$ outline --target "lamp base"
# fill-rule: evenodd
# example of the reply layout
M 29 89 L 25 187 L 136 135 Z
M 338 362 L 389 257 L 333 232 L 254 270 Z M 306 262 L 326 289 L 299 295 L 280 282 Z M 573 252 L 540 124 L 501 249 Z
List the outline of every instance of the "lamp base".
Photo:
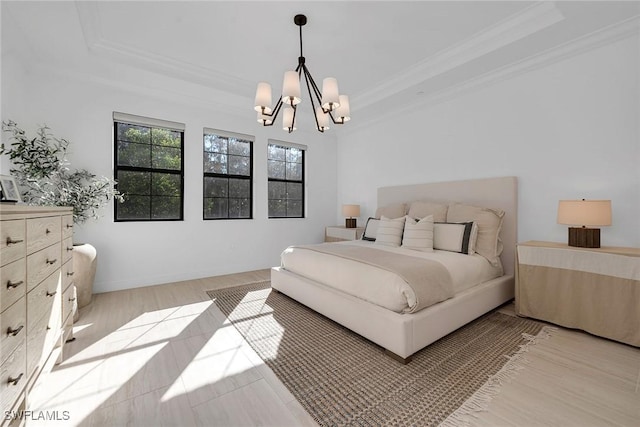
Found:
M 346 218 L 345 221 L 345 227 L 348 228 L 356 228 L 357 226 L 357 219 L 355 218 Z
M 573 247 L 596 248 L 600 248 L 600 229 L 598 228 L 572 227 L 568 227 L 568 245 Z

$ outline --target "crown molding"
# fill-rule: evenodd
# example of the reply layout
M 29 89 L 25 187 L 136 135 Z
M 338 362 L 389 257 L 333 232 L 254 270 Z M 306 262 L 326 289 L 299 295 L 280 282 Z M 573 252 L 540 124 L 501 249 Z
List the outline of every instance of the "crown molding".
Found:
M 635 16 L 614 24 L 521 60 L 503 66 L 484 74 L 412 101 L 404 102 L 402 106 L 391 111 L 369 115 L 358 119 L 350 129 L 344 130 L 345 134 L 379 122 L 382 117 L 387 120 L 401 116 L 421 108 L 426 108 L 456 98 L 472 91 L 481 89 L 509 79 L 553 64 L 629 37 L 640 35 L 640 16 Z
M 246 117 L 247 107 L 252 105 L 252 99 L 231 94 L 211 89 L 205 93 L 201 92 L 197 95 L 181 90 L 172 90 L 170 85 L 164 85 L 160 87 L 154 87 L 138 82 L 130 82 L 98 76 L 87 71 L 61 67 L 49 67 L 45 69 L 40 68 L 34 68 L 33 72 L 45 76 L 53 75 L 65 80 L 84 82 L 123 91 L 129 93 L 160 100 L 164 102 L 169 101 L 191 107 L 202 108 L 214 112 L 219 112 L 229 116 Z
M 126 65 L 133 66 L 167 76 L 177 78 L 234 94 L 240 94 L 245 93 L 248 87 L 252 87 L 254 83 L 229 74 L 183 61 L 176 60 L 170 57 L 131 47 L 124 44 L 107 40 L 102 29 L 98 2 L 83 2 L 77 1 L 76 5 L 85 43 L 90 53 L 100 57 L 113 60 Z
M 470 37 L 419 62 L 410 68 L 385 81 L 372 90 L 366 92 L 355 97 L 352 103 L 361 107 L 372 105 L 424 81 L 451 70 L 464 64 L 546 28 L 565 19 L 561 12 L 557 8 L 554 2 L 539 2 L 481 31 Z

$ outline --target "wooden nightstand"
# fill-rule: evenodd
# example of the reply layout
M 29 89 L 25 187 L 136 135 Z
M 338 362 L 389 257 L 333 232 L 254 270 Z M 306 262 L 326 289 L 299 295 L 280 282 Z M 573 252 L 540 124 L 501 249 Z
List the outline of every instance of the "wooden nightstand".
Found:
M 584 330 L 593 334 L 640 347 L 640 248 L 603 247 L 594 249 L 571 247 L 565 244 L 549 242 L 530 241 L 518 245 L 515 284 L 516 314 L 551 322 L 566 327 Z
M 349 228 L 344 227 L 346 226 L 330 226 L 325 228 L 325 242 L 333 242 L 340 241 L 357 240 L 361 239 L 364 229 L 363 227 Z

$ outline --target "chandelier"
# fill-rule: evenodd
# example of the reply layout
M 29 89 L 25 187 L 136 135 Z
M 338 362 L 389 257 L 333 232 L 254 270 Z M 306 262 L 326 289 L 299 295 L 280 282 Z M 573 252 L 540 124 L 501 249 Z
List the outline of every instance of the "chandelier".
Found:
M 275 107 L 271 109 L 272 101 L 271 84 L 264 82 L 258 83 L 256 92 L 254 109 L 258 112 L 256 120 L 264 126 L 272 126 L 280 111 L 283 110 L 283 129 L 290 133 L 296 130 L 296 121 L 297 107 L 301 100 L 301 86 L 300 81 L 304 75 L 317 130 L 323 132 L 329 129 L 329 118 L 335 124 L 343 124 L 350 120 L 350 109 L 348 96 L 339 94 L 337 80 L 332 77 L 324 78 L 321 93 L 305 63 L 302 48 L 302 28 L 307 22 L 306 16 L 299 14 L 294 17 L 294 23 L 299 26 L 300 54 L 295 71 L 286 71 L 284 75 L 282 94 Z

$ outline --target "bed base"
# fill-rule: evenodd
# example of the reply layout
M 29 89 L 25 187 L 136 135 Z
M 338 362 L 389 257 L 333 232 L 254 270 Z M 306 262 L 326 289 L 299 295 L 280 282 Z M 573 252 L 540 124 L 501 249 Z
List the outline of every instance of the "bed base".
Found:
M 415 313 L 397 313 L 298 275 L 277 266 L 271 269 L 271 287 L 379 345 L 394 359 L 407 364 L 414 353 L 473 320 L 508 301 L 514 298 L 514 275 L 502 276 L 469 289 L 448 300 L 439 303 Z

